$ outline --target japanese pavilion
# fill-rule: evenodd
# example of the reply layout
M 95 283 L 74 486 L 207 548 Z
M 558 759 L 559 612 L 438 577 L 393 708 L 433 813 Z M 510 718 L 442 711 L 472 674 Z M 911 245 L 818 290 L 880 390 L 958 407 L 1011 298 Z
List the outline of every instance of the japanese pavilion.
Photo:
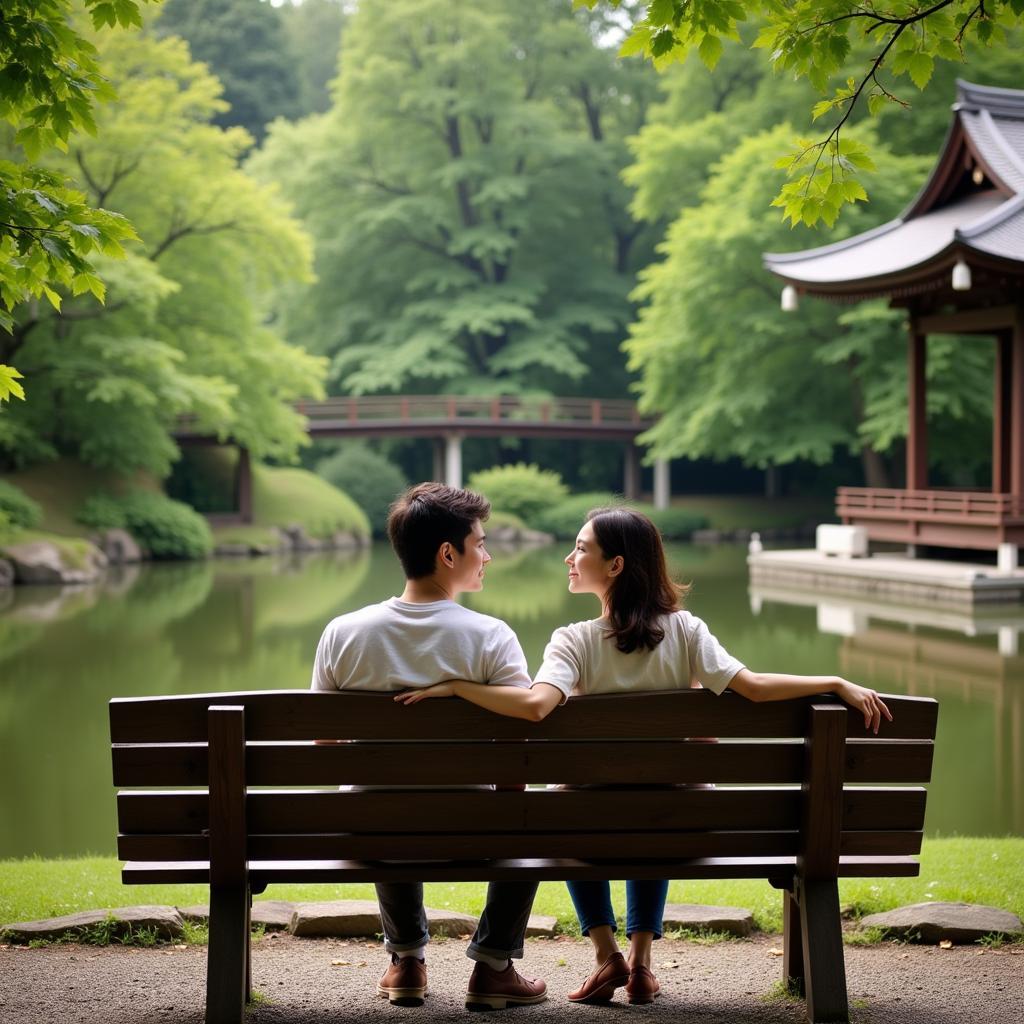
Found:
M 918 195 L 899 218 L 841 242 L 800 252 L 764 255 L 765 266 L 784 281 L 783 309 L 796 309 L 798 295 L 818 296 L 842 303 L 884 297 L 908 315 L 909 416 L 905 489 L 846 487 L 838 489 L 836 511 L 845 524 L 864 526 L 870 540 L 997 551 L 1000 570 L 1016 569 L 1019 545 L 1024 544 L 1024 91 L 987 87 L 959 81 L 952 122 L 936 166 Z M 992 336 L 996 347 L 994 386 L 991 490 L 985 491 L 929 487 L 925 364 L 929 334 Z

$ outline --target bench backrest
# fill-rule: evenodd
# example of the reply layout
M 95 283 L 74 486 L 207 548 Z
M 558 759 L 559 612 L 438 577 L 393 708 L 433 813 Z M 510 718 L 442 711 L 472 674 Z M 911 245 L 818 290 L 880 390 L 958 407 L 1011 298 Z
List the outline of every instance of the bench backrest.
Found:
M 211 861 L 211 877 L 246 860 L 429 858 L 593 858 L 652 857 L 797 857 L 806 875 L 835 875 L 839 858 L 915 855 L 920 846 L 937 717 L 937 703 L 927 698 L 885 697 L 894 716 L 877 737 L 865 732 L 862 718 L 831 698 L 755 704 L 729 692 L 719 697 L 703 691 L 592 696 L 573 700 L 538 724 L 493 715 L 459 700 L 434 700 L 406 708 L 379 694 L 264 691 L 113 700 L 109 706 L 115 786 L 172 788 L 118 793 L 119 857 L 136 861 Z M 631 784 L 628 790 L 342 792 L 325 786 L 453 786 L 489 784 L 560 783 L 573 786 Z M 717 784 L 714 789 L 664 787 L 680 784 Z

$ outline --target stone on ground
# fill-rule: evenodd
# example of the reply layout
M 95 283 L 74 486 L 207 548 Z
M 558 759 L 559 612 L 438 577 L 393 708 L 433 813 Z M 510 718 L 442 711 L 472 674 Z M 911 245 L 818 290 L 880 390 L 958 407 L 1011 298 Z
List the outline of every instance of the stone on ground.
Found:
M 860 927 L 881 929 L 891 936 L 930 943 L 947 939 L 955 943 L 972 943 L 988 935 L 1007 937 L 1020 934 L 1024 929 L 1020 918 L 1013 913 L 996 908 L 959 902 L 924 902 L 861 918 Z
M 557 928 L 557 917 L 546 915 L 539 915 L 535 914 L 530 916 L 527 927 L 526 933 L 526 937 L 542 937 L 549 938 L 554 936 Z
M 257 900 L 252 903 L 251 921 L 252 925 L 263 925 L 267 931 L 284 930 L 289 928 L 296 906 L 294 902 L 279 900 Z M 177 908 L 183 919 L 197 923 L 207 924 L 209 917 L 209 906 L 205 904 Z
M 175 908 L 168 906 L 137 906 L 87 911 L 38 921 L 14 923 L 0 926 L 0 933 L 4 934 L 8 941 L 27 942 L 37 939 L 59 939 L 70 933 L 73 937 L 82 938 L 92 929 L 103 926 L 110 920 L 110 934 L 114 937 L 119 937 L 142 930 L 153 930 L 162 938 L 180 938 L 183 931 L 183 919 Z
M 377 902 L 369 900 L 313 902 L 296 904 L 290 927 L 291 932 L 297 936 L 346 937 L 373 936 L 381 933 L 382 929 Z M 426 908 L 429 931 L 431 935 L 463 936 L 472 934 L 476 930 L 477 918 L 451 911 Z
M 749 936 L 753 930 L 753 917 L 750 911 L 742 908 L 723 906 L 712 906 L 681 904 L 666 904 L 663 919 L 665 930 L 680 929 L 725 932 L 738 936 Z

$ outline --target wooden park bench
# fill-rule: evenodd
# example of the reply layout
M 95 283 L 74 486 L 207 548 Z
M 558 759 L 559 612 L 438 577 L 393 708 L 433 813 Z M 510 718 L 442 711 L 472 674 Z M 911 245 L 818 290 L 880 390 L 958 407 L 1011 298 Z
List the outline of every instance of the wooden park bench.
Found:
M 842 876 L 917 876 L 926 794 L 918 784 L 929 781 L 938 706 L 929 698 L 885 697 L 895 719 L 877 738 L 865 732 L 862 718 L 831 697 L 757 705 L 729 692 L 719 697 L 701 690 L 576 698 L 538 724 L 493 715 L 459 700 L 434 700 L 406 708 L 379 694 L 267 691 L 116 699 L 110 705 L 114 784 L 118 792 L 119 849 L 125 883 L 201 883 L 210 885 L 207 1022 L 240 1022 L 250 993 L 250 897 L 272 883 L 408 881 L 763 878 L 782 891 L 785 927 L 783 973 L 801 986 L 811 1021 L 847 1021 L 848 1010 L 837 881 Z M 542 783 L 630 785 L 629 789 L 338 791 L 341 784 L 402 787 L 412 780 L 419 786 Z M 715 783 L 717 788 L 669 788 L 674 783 Z

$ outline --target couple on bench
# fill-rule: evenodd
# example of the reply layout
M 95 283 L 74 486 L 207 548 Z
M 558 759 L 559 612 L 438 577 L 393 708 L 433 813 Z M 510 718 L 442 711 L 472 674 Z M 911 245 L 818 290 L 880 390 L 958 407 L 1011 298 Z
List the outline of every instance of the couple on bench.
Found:
M 678 607 L 685 590 L 671 582 L 659 532 L 644 515 L 624 508 L 600 509 L 588 515 L 566 560 L 570 593 L 595 595 L 601 602 L 601 617 L 558 628 L 545 649 L 542 666 L 532 680 L 517 636 L 506 623 L 456 604 L 459 593 L 481 590 L 488 561 L 484 527 L 491 505 L 478 494 L 436 483 L 422 483 L 403 493 L 390 509 L 387 532 L 407 578 L 402 595 L 338 617 L 327 625 L 317 649 L 312 682 L 313 689 L 394 690 L 398 701 L 411 705 L 426 698 L 459 696 L 495 713 L 539 721 L 575 694 L 702 687 L 721 693 L 728 688 L 751 700 L 764 701 L 833 693 L 864 715 L 865 727 L 877 732 L 881 719 L 892 717 L 876 692 L 842 679 L 753 672 L 725 651 L 703 621 Z M 652 942 L 661 935 L 668 880 L 626 882 L 628 956 L 618 950 L 608 882 L 568 882 L 582 931 L 593 943 L 597 968 L 569 998 L 575 1002 L 606 1002 L 624 985 L 629 1003 L 649 1003 L 660 991 L 651 969 Z M 521 976 L 511 962 L 523 956 L 524 936 L 538 883 L 491 882 L 478 927 L 466 953 L 475 962 L 466 997 L 467 1009 L 497 1009 L 541 1002 L 547 997 L 545 981 Z M 376 989 L 396 1005 L 421 1005 L 428 989 L 424 950 L 429 939 L 421 883 L 389 883 L 376 886 L 389 965 Z M 417 785 L 416 764 L 408 765 L 408 785 Z

